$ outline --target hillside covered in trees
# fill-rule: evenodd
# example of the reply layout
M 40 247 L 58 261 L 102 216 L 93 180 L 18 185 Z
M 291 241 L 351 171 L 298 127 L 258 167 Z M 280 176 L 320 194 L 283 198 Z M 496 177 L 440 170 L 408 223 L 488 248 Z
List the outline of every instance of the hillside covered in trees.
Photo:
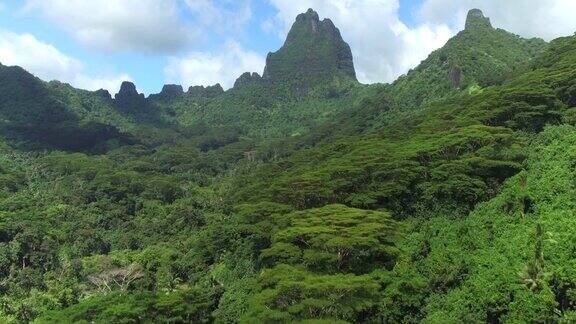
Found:
M 124 82 L 118 94 L 80 90 L 56 81 L 44 82 L 19 67 L 0 66 L 0 323 L 421 323 L 572 323 L 576 318 L 576 35 L 553 40 L 525 39 L 493 26 L 480 10 L 470 10 L 465 29 L 394 84 L 363 85 L 357 81 L 351 50 L 334 24 L 311 9 L 297 17 L 282 48 L 268 56 L 264 72 L 241 74 L 233 88 L 165 85 L 161 93 L 144 97 L 131 82 Z

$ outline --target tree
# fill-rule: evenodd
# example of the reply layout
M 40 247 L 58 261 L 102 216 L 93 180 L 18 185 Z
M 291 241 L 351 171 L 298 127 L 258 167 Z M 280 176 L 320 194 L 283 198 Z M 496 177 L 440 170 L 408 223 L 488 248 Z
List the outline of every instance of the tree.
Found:
M 350 208 L 342 205 L 329 205 L 321 208 L 302 211 L 289 214 L 284 217 L 288 223 L 277 231 L 272 238 L 272 246 L 261 253 L 261 259 L 269 266 L 284 262 L 295 265 L 302 265 L 312 270 L 331 272 L 343 272 L 366 273 L 377 267 L 392 267 L 397 250 L 394 246 L 394 240 L 397 234 L 396 224 L 387 213 Z
M 376 305 L 378 298 L 379 285 L 368 276 L 358 276 L 351 274 L 321 275 L 314 274 L 299 267 L 281 265 L 265 271 L 260 278 L 260 291 L 251 298 L 248 311 L 240 322 L 247 323 L 300 322 L 307 320 L 323 320 L 333 323 L 344 321 L 355 322 L 365 322 L 376 310 Z
M 109 292 L 117 288 L 123 291 L 127 290 L 133 282 L 143 277 L 144 275 L 142 268 L 138 263 L 132 263 L 126 267 L 120 268 L 115 268 L 108 270 L 96 275 L 89 276 L 88 280 L 100 290 Z
M 536 238 L 534 254 L 533 259 L 529 261 L 529 262 L 524 270 L 520 275 L 523 283 L 532 291 L 536 291 L 542 288 L 544 284 L 545 273 L 544 270 L 544 262 L 543 247 L 544 233 L 542 225 L 538 224 L 536 228 L 536 233 L 535 238 Z

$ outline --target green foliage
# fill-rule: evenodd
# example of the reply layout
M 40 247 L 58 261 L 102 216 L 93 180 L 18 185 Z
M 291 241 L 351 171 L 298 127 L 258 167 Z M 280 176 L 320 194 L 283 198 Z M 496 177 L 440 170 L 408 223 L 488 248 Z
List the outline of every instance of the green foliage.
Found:
M 211 311 L 214 307 L 210 293 L 198 288 L 185 288 L 169 293 L 156 294 L 144 292 L 132 294 L 116 293 L 89 298 L 69 308 L 55 312 L 49 312 L 35 321 L 35 323 L 130 323 L 143 321 L 147 323 L 170 322 L 202 323 L 209 322 Z
M 350 274 L 324 275 L 316 275 L 302 269 L 286 265 L 281 265 L 266 271 L 261 275 L 260 284 L 262 291 L 256 294 L 252 298 L 248 312 L 241 322 L 249 323 L 258 322 L 266 323 L 279 322 L 288 322 L 321 319 L 332 322 L 361 322 L 367 318 L 374 309 L 377 299 L 379 286 L 367 276 L 358 276 Z
M 434 52 L 415 69 L 397 80 L 394 84 L 395 90 L 392 96 L 397 104 L 406 108 L 417 108 L 422 104 L 440 99 L 461 89 L 478 89 L 501 84 L 515 76 L 524 72 L 535 57 L 542 52 L 546 44 L 542 39 L 524 39 L 501 29 L 495 29 L 482 23 L 478 25 L 473 25 L 461 32 L 440 49 Z
M 243 206 L 241 214 L 251 216 L 242 218 L 258 228 L 264 228 L 271 232 L 269 247 L 261 249 L 259 258 L 266 269 L 259 277 L 250 297 L 250 302 L 242 321 L 247 322 L 282 322 L 312 320 L 341 321 L 356 322 L 366 320 L 375 314 L 379 287 L 379 282 L 367 274 L 374 270 L 386 267 L 392 268 L 397 251 L 394 246 L 394 241 L 397 236 L 397 226 L 386 213 L 348 208 L 341 205 L 330 205 L 322 208 L 290 213 L 286 210 L 278 213 L 282 206 L 273 211 L 275 206 L 271 204 L 262 204 L 254 206 Z M 273 224 L 266 223 L 265 219 L 270 220 Z
M 393 262 L 396 251 L 393 246 L 396 229 L 394 224 L 386 213 L 353 209 L 340 205 L 330 205 L 319 209 L 308 210 L 286 215 L 287 223 L 280 227 L 272 238 L 272 244 L 270 248 L 263 250 L 260 257 L 266 265 L 270 265 L 282 263 L 297 265 L 303 265 L 312 270 L 332 273 L 339 272 L 365 273 L 380 267 L 390 267 Z
M 494 195 L 502 181 L 519 171 L 524 157 L 522 150 L 531 133 L 540 132 L 545 125 L 561 123 L 564 118 L 569 101 L 560 92 L 564 84 L 573 80 L 574 61 L 563 57 L 524 74 L 505 85 L 487 89 L 479 93 L 463 93 L 443 99 L 407 114 L 401 113 L 388 120 L 376 131 L 360 134 L 345 129 L 342 133 L 334 131 L 311 147 L 299 150 L 286 159 L 266 165 L 251 178 L 240 178 L 241 188 L 238 193 L 239 199 L 276 201 L 304 209 L 331 203 L 342 203 L 359 208 L 386 208 L 403 215 L 439 206 L 469 209 Z M 359 115 L 356 120 L 372 118 L 368 115 Z M 386 110 L 378 109 L 385 114 Z
M 574 304 L 571 292 L 574 276 L 565 272 L 573 262 L 572 250 L 574 225 L 571 219 L 575 209 L 573 176 L 575 171 L 573 164 L 576 129 L 570 126 L 550 127 L 532 143 L 533 150 L 528 159 L 526 171 L 508 181 L 499 195 L 488 202 L 480 205 L 469 217 L 462 219 L 439 216 L 423 221 L 413 220 L 414 232 L 398 245 L 407 251 L 405 265 L 418 271 L 418 280 L 425 280 L 429 287 L 424 319 L 429 322 L 474 322 L 483 321 L 518 322 L 558 321 L 565 312 L 570 311 Z M 413 292 L 407 291 L 402 298 L 409 298 Z

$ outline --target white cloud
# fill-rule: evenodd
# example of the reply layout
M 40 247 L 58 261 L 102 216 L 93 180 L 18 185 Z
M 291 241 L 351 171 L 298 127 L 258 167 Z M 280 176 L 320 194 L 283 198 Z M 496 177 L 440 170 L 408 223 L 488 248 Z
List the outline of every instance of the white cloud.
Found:
M 467 11 L 472 8 L 482 9 L 491 20 L 494 26 L 502 28 L 526 37 L 539 37 L 549 40 L 557 37 L 571 35 L 576 31 L 576 21 L 573 16 L 576 11 L 576 0 L 570 0 L 494 0 L 425 0 L 420 11 L 420 20 L 434 22 L 449 22 L 458 29 L 463 27 Z
M 263 31 L 268 34 L 271 34 L 277 31 L 276 28 L 275 20 L 270 18 L 263 21 L 260 26 Z
M 312 8 L 318 11 L 321 16 L 332 19 L 341 32 L 345 41 L 349 43 L 353 51 L 358 78 L 363 82 L 390 82 L 425 59 L 430 52 L 442 46 L 454 33 L 444 24 L 423 24 L 415 28 L 410 28 L 401 21 L 398 16 L 399 4 L 398 0 L 303 0 L 296 2 L 292 0 L 269 0 L 279 10 L 275 19 L 276 23 L 283 31 L 284 36 L 298 14 Z M 264 24 L 269 31 L 270 21 Z
M 189 8 L 194 12 L 200 15 L 200 19 L 203 24 L 208 25 L 212 25 L 219 22 L 223 20 L 222 13 L 215 7 L 214 3 L 210 0 L 185 0 L 185 2 Z
M 211 30 L 223 33 L 232 33 L 242 29 L 252 18 L 251 0 L 218 1 L 210 0 L 184 0 L 185 3 L 190 11 L 197 16 L 199 23 Z
M 482 9 L 495 25 L 527 37 L 539 36 L 547 39 L 572 34 L 576 29 L 576 20 L 571 17 L 576 10 L 576 0 L 424 0 L 417 14 L 415 26 L 408 26 L 399 19 L 400 0 L 258 0 L 270 2 L 278 11 L 276 16 L 262 18 L 261 25 L 263 31 L 285 37 L 296 16 L 312 7 L 323 17 L 331 18 L 340 29 L 345 40 L 351 45 L 359 79 L 363 82 L 390 82 L 415 66 L 462 28 L 467 11 L 475 7 Z M 228 35 L 242 29 L 252 18 L 252 0 L 52 0 L 26 0 L 21 13 L 37 14 L 62 28 L 82 43 L 94 49 L 109 51 L 132 51 L 166 53 L 172 55 L 164 71 L 168 81 L 189 85 L 222 83 L 226 87 L 230 87 L 238 76 L 245 71 L 263 71 L 264 59 L 261 55 L 243 48 L 236 42 L 228 42 L 219 52 L 196 51 L 184 56 L 175 52 L 186 49 L 202 32 L 208 36 L 212 32 Z M 45 79 L 59 79 L 90 90 L 100 86 L 113 90 L 122 78 L 129 78 L 128 74 L 93 77 L 88 75 L 82 62 L 63 54 L 51 45 L 40 42 L 31 35 L 0 32 L 0 61 L 21 65 Z M 190 14 L 194 17 L 195 26 L 188 25 L 183 17 Z
M 196 32 L 191 28 L 183 23 L 180 18 L 180 9 L 176 0 L 102 0 L 98 1 L 90 0 L 27 0 L 20 13 L 36 13 L 62 28 L 83 44 L 93 49 L 113 52 L 124 51 L 139 51 L 163 53 L 170 53 L 186 47 Z
M 19 34 L 0 30 L 0 63 L 7 65 L 17 65 L 22 67 L 44 80 L 58 80 L 72 84 L 74 86 L 89 90 L 96 90 L 102 88 L 109 90 L 113 93 L 117 91 L 122 80 L 132 80 L 127 74 L 113 75 L 106 75 L 94 77 L 85 73 L 85 68 L 82 62 L 63 53 L 53 46 L 39 40 L 31 34 Z
M 243 29 L 252 17 L 251 0 L 218 1 L 212 0 L 98 0 L 26 0 L 19 13 L 24 14 L 36 14 L 62 28 L 87 47 L 108 52 L 137 51 L 172 54 L 183 49 L 188 49 L 204 36 L 212 32 L 224 34 L 235 33 Z
M 78 71 L 82 69 L 82 64 L 81 62 L 62 53 L 53 46 L 40 41 L 30 34 L 18 34 L 4 31 L 0 31 L 0 62 L 9 65 L 18 65 L 30 70 L 42 79 L 69 79 L 76 75 Z
M 203 85 L 207 86 L 219 83 L 225 88 L 232 87 L 236 78 L 246 71 L 256 71 L 260 72 L 264 69 L 265 59 L 260 54 L 243 49 L 239 44 L 233 41 L 228 41 L 224 47 L 216 53 L 208 52 L 195 52 L 183 57 L 174 57 L 169 59 L 169 63 L 164 70 L 167 82 L 183 84 L 186 88 L 193 85 Z

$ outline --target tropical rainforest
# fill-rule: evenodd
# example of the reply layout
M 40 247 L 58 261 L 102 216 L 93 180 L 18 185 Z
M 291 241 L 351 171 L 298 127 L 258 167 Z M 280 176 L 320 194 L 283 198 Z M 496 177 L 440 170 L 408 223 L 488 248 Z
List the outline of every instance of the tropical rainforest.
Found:
M 167 84 L 161 93 L 146 97 L 127 81 L 114 97 L 105 90 L 90 92 L 57 81 L 43 82 L 20 67 L 0 65 L 0 323 L 572 323 L 576 321 L 576 35 L 553 40 L 527 39 L 493 27 L 489 19 L 476 9 L 469 11 L 465 29 L 420 64 L 391 84 L 364 85 L 357 81 L 351 50 L 334 24 L 311 10 L 298 16 L 282 48 L 268 55 L 264 74 L 244 73 L 227 92 L 219 85 L 184 88 Z

